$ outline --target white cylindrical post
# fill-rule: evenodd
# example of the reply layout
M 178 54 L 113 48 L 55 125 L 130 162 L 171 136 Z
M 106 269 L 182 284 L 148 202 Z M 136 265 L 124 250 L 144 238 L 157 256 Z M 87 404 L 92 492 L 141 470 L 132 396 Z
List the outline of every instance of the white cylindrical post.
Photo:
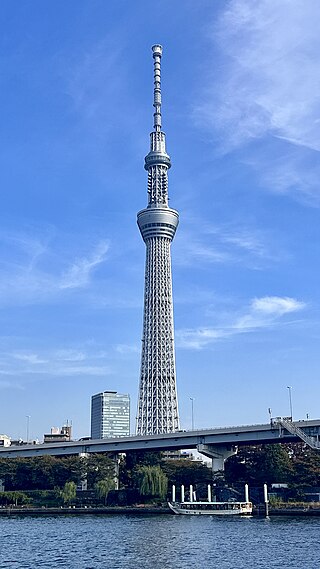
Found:
M 248 484 L 245 484 L 244 488 L 245 498 L 245 502 L 249 502 L 249 488 Z
M 212 485 L 208 484 L 208 502 L 211 502 L 212 501 L 211 486 Z
M 193 503 L 193 487 L 191 484 L 189 488 L 189 492 L 190 498 L 189 497 L 191 503 L 192 501 Z
M 269 508 L 268 501 L 268 491 L 267 484 L 264 484 L 264 494 L 265 512 L 265 516 L 268 517 L 268 513 Z
M 181 485 L 181 502 L 184 503 L 185 499 L 185 490 L 184 485 Z
M 176 489 L 175 485 L 172 485 L 172 502 L 175 502 L 176 500 Z
M 264 488 L 263 486 L 264 492 L 264 502 L 267 503 L 268 501 L 268 491 L 267 484 L 264 484 Z

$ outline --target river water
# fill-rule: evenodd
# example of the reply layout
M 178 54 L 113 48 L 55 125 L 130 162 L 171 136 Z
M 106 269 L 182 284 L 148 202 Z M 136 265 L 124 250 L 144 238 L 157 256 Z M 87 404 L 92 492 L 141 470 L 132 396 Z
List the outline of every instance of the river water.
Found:
M 175 516 L 145 516 L 105 515 L 107 516 L 25 517 L 0 518 L 0 568 L 25 569 L 49 568 L 88 569 L 230 569 L 320 569 L 319 539 L 320 535 L 320 518 L 288 517 L 256 518 L 236 518 L 201 516 L 197 517 Z

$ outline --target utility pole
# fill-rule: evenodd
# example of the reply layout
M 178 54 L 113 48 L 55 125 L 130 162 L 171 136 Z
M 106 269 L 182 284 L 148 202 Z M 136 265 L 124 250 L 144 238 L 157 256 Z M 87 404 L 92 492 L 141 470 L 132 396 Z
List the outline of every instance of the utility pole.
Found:
M 189 399 L 191 400 L 191 418 L 192 432 L 194 429 L 194 397 L 190 397 Z
M 290 414 L 291 420 L 293 420 L 293 416 L 292 401 L 292 386 L 287 386 L 287 388 L 289 392 L 289 400 L 290 410 Z

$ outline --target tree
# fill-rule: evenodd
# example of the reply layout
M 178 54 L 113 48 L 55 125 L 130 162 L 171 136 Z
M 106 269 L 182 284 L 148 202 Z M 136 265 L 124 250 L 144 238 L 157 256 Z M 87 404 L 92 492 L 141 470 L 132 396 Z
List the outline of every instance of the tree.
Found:
M 131 451 L 126 453 L 125 457 L 121 459 L 120 463 L 119 474 L 120 484 L 125 487 L 132 488 L 135 484 L 133 477 L 133 473 L 137 467 L 146 466 L 158 466 L 162 467 L 164 463 L 161 452 L 153 451 L 146 451 Z
M 162 467 L 169 480 L 169 485 L 174 484 L 178 486 L 184 485 L 186 486 L 200 484 L 208 484 L 212 482 L 212 473 L 211 469 L 201 462 L 188 460 L 167 460 Z
M 94 489 L 97 483 L 102 480 L 107 480 L 114 485 L 116 474 L 116 468 L 115 461 L 111 459 L 108 455 L 104 454 L 93 454 L 84 459 L 84 466 L 86 470 L 86 475 L 88 483 L 88 488 Z M 110 489 L 115 486 L 110 485 Z
M 157 497 L 161 499 L 165 498 L 167 494 L 168 485 L 168 481 L 167 477 L 164 473 L 160 466 L 153 466 L 143 465 L 145 466 L 136 467 L 133 474 L 133 478 L 136 486 L 142 496 L 153 497 Z
M 282 483 L 289 483 L 292 477 L 293 471 L 292 461 L 285 445 L 277 444 L 272 445 L 263 445 L 240 448 L 238 454 L 230 458 L 226 461 L 225 472 L 226 481 L 230 484 L 247 482 L 253 484 L 261 484 L 265 483 L 269 484 L 277 482 Z
M 50 456 L 42 456 L 44 457 L 24 458 L 0 459 L 0 478 L 4 479 L 5 487 L 9 490 L 43 490 L 52 489 L 58 486 L 63 487 L 65 482 L 73 480 L 77 485 L 81 479 L 84 467 L 82 458 L 75 456 L 59 458 Z
M 312 449 L 302 442 L 297 444 L 291 445 L 289 451 L 291 455 L 291 459 L 293 468 L 292 483 L 294 487 L 320 486 L 320 452 Z
M 115 487 L 115 481 L 109 478 L 107 479 L 102 479 L 97 482 L 96 483 L 94 487 L 97 498 L 101 500 L 106 504 L 106 502 L 109 491 Z
M 31 501 L 30 499 L 27 495 L 22 492 L 16 491 L 10 491 L 8 492 L 0 492 L 0 504 L 3 505 L 16 505 L 14 506 L 27 504 Z
M 64 504 L 70 504 L 76 497 L 76 485 L 73 481 L 70 481 L 66 482 L 60 494 Z

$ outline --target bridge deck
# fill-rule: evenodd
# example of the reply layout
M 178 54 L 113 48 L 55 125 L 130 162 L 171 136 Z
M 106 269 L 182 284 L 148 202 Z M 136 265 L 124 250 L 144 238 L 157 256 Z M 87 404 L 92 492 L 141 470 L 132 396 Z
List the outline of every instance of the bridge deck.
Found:
M 0 447 L 0 457 L 27 457 L 49 455 L 68 455 L 84 453 L 94 453 L 109 452 L 118 453 L 136 450 L 177 450 L 197 448 L 198 445 L 206 445 L 235 446 L 299 441 L 298 437 L 274 424 L 263 424 L 232 427 L 227 427 L 190 431 L 180 431 L 175 433 L 144 436 L 134 436 L 111 439 L 86 440 L 58 443 L 50 443 L 35 445 L 28 445 L 4 447 Z M 294 422 L 297 426 L 308 434 L 314 436 L 320 436 L 320 420 L 313 420 Z

